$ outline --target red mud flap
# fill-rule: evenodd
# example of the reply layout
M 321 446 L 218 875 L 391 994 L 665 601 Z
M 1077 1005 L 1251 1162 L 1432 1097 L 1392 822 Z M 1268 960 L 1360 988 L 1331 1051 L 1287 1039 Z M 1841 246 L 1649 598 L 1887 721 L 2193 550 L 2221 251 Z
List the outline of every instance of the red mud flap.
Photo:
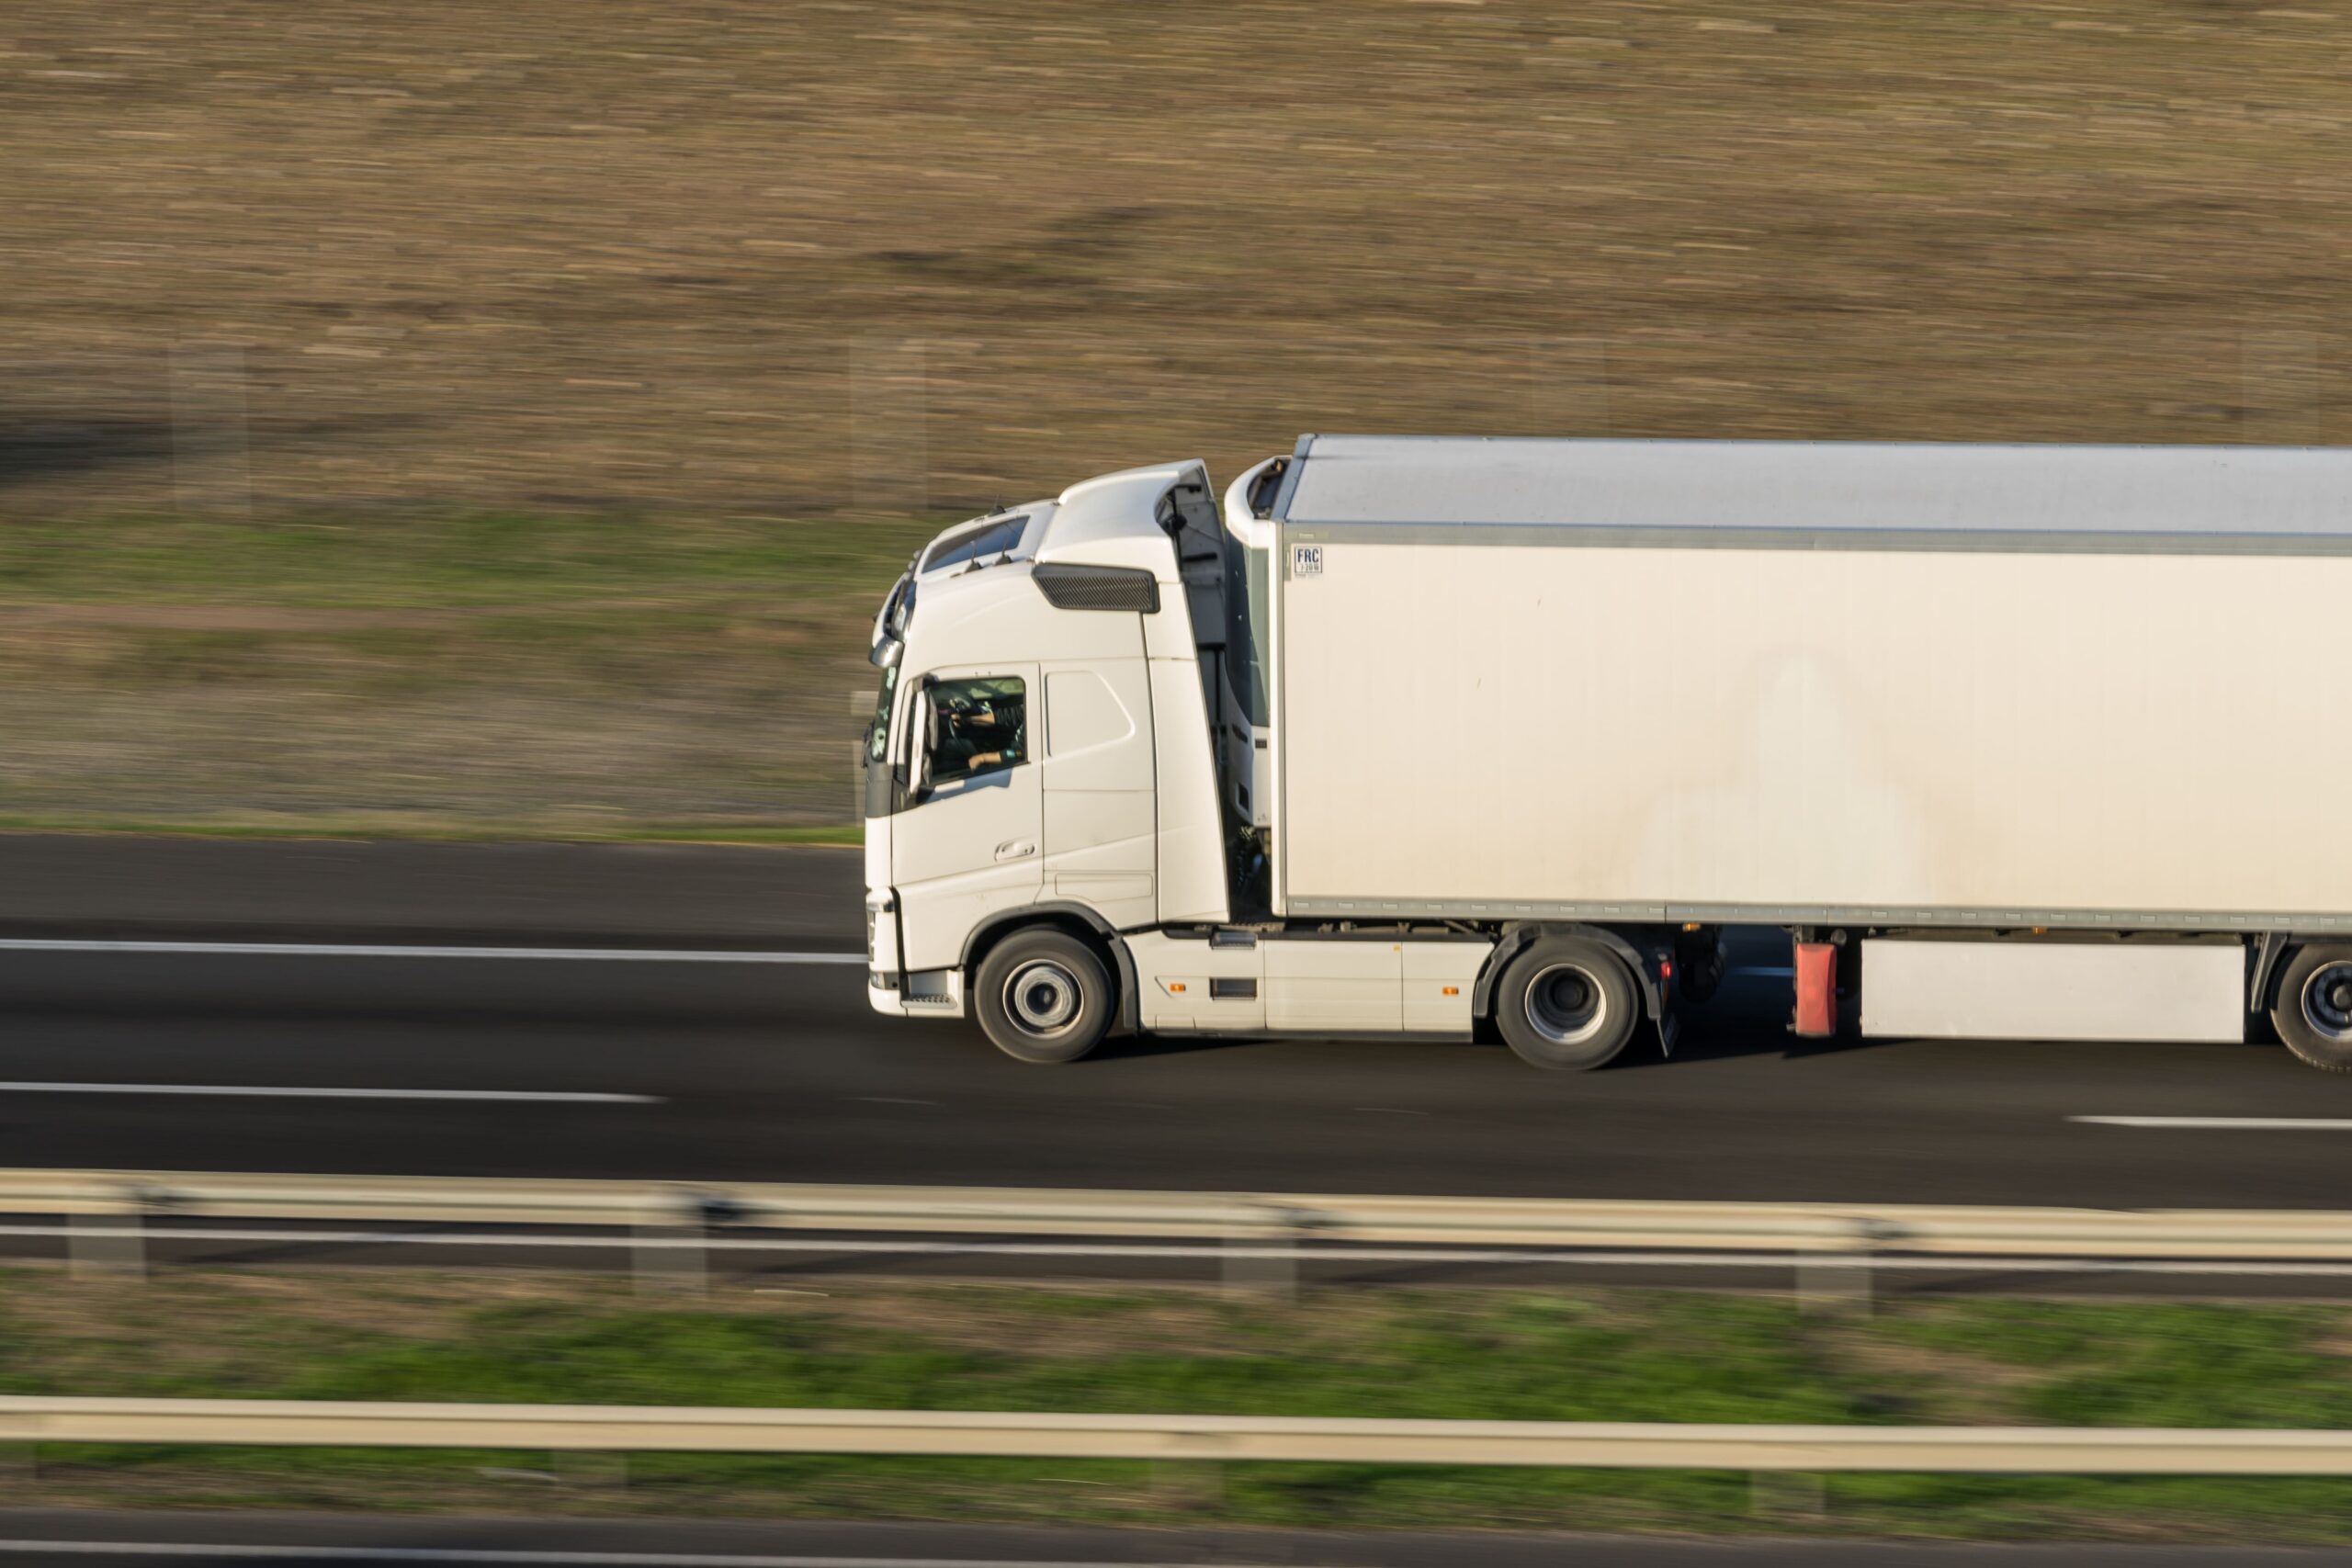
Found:
M 1828 942 L 1798 942 L 1794 944 L 1795 1013 L 1793 1030 L 1798 1036 L 1817 1038 L 1833 1036 L 1837 1032 L 1837 947 Z

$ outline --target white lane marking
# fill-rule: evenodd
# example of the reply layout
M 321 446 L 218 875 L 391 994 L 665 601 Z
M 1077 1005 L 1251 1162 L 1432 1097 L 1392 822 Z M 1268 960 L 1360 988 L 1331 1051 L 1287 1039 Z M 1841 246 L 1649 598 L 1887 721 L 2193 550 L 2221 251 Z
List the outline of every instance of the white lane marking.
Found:
M 866 964 L 866 955 L 857 953 L 769 952 L 700 950 L 561 948 L 145 941 L 107 941 L 71 939 L 0 939 L 0 951 L 225 955 L 413 958 L 424 959 L 477 958 L 481 959 L 776 964 Z
M 258 1097 L 638 1104 L 666 1103 L 662 1097 L 612 1092 L 479 1089 L 192 1085 L 84 1082 L 0 1082 L 0 1092 L 84 1094 L 177 1095 L 224 1097 Z
M 2333 1131 L 2352 1131 L 2352 1119 L 2335 1118 L 2100 1115 L 2069 1116 L 2068 1121 L 2080 1123 L 2161 1129 Z
M 709 1252 L 1115 1259 L 1227 1259 L 1240 1251 L 1254 1258 L 1321 1263 L 1479 1264 L 1789 1269 L 1795 1268 L 1910 1272 L 1967 1272 L 2352 1279 L 2352 1263 L 2082 1258 L 1999 1256 L 1857 1255 L 1835 1253 L 1577 1251 L 1572 1249 L 1259 1246 L 1234 1248 L 1216 1243 L 989 1243 L 727 1235 L 692 1236 L 410 1232 L 173 1225 L 147 1230 L 149 1243 L 224 1242 L 574 1249 L 688 1249 Z M 64 1224 L 0 1224 L 0 1238 L 67 1239 L 71 1231 Z
M 0 1553 L 407 1563 L 548 1565 L 551 1568 L 1134 1568 L 1137 1565 L 1069 1560 L 723 1554 L 569 1551 L 58 1540 L 0 1540 Z M 1162 1563 L 1156 1568 L 1188 1568 L 1182 1563 Z

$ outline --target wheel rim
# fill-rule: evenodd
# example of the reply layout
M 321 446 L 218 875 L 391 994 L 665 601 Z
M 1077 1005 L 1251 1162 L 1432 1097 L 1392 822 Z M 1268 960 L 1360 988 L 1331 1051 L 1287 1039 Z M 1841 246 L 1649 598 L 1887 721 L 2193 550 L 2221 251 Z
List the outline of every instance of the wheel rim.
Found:
M 1079 980 L 1066 966 L 1051 960 L 1036 960 L 1020 966 L 1006 979 L 1003 994 L 1004 1010 L 1015 1026 L 1033 1037 L 1047 1038 L 1067 1032 L 1073 1025 L 1081 1008 L 1082 993 Z
M 2306 1025 L 2331 1043 L 2352 1043 L 2352 961 L 2340 961 L 2322 965 L 2307 978 L 2301 992 L 2301 1010 Z
M 1524 1012 L 1530 1027 L 1549 1043 L 1565 1046 L 1584 1043 L 1599 1036 L 1609 1023 L 1606 994 L 1600 976 L 1580 964 L 1556 964 L 1538 973 L 1525 991 Z

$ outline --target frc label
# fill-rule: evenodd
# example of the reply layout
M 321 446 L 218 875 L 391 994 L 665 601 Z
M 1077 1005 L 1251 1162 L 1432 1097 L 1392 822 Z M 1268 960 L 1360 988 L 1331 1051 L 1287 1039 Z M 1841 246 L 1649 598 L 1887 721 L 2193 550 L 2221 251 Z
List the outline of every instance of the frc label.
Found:
M 1299 578 L 1322 575 L 1324 566 L 1324 547 L 1317 545 L 1296 545 L 1293 547 L 1292 566 L 1293 578 Z

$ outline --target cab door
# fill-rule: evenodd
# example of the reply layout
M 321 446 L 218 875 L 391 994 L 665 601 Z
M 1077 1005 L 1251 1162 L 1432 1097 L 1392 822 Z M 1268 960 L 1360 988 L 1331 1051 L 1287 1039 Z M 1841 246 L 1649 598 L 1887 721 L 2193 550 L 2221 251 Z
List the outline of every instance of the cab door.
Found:
M 1035 715 L 1040 682 L 1036 664 L 1007 664 L 939 670 L 910 684 L 903 726 L 914 799 L 891 818 L 891 854 L 905 968 L 910 972 L 955 968 L 961 964 L 965 941 L 993 912 L 1038 901 L 1041 885 L 1043 811 Z
M 1044 864 L 1047 898 L 1080 903 L 1120 930 L 1151 924 L 1157 916 L 1156 765 L 1149 676 L 1138 642 L 1137 658 L 1045 665 Z

